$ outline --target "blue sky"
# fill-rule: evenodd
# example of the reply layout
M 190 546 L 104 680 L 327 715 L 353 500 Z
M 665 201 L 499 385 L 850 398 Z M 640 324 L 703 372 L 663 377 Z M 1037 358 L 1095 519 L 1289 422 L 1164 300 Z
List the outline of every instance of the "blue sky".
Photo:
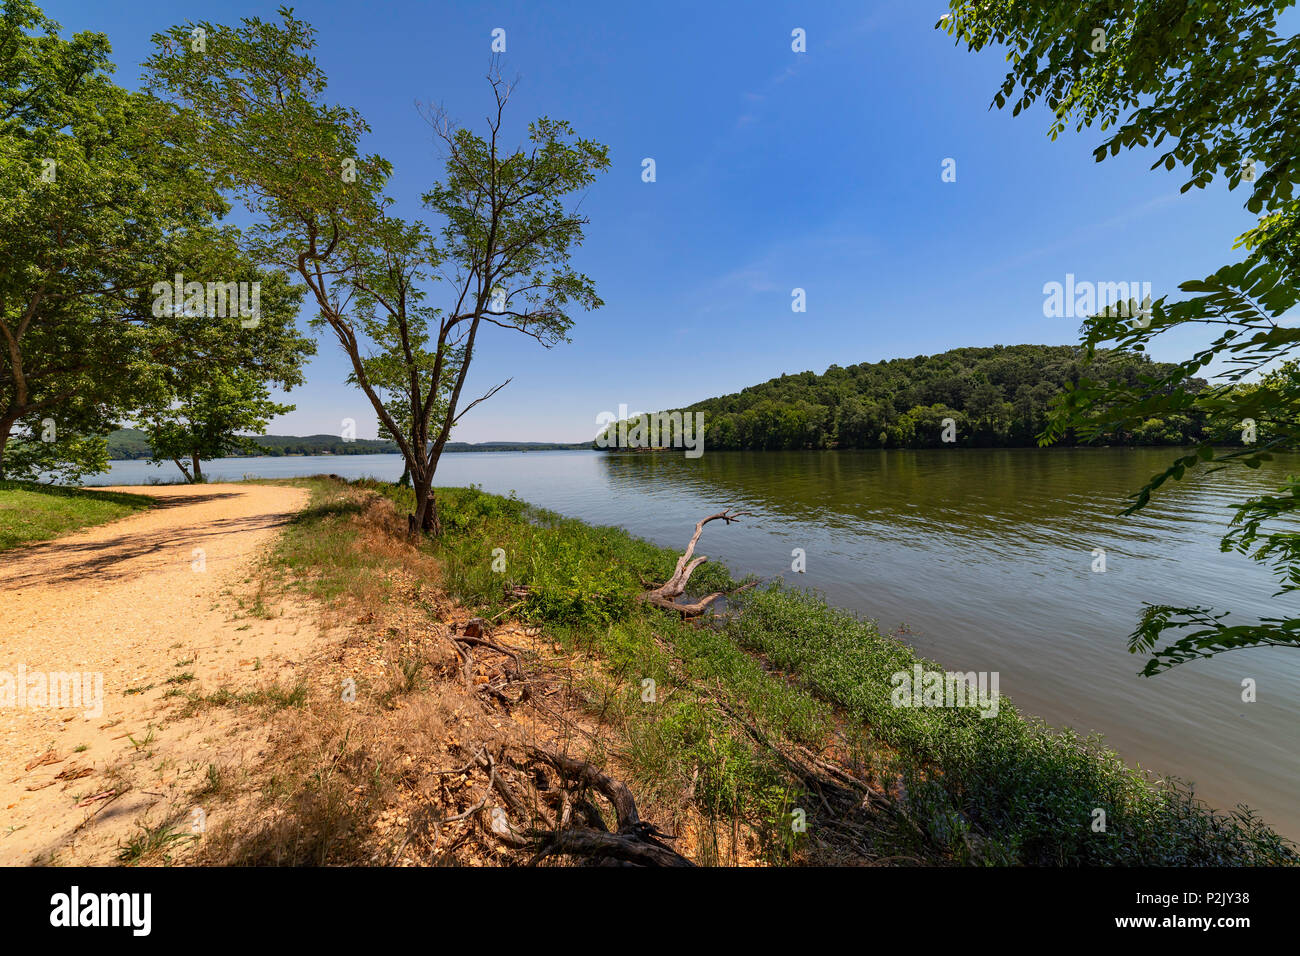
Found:
M 319 29 L 317 59 L 331 80 L 330 96 L 361 111 L 374 131 L 367 146 L 394 162 L 392 192 L 406 216 L 420 216 L 419 197 L 442 173 L 432 134 L 415 102 L 441 103 L 461 123 L 481 126 L 491 97 L 485 78 L 493 28 L 506 29 L 504 73 L 521 79 L 506 121 L 515 141 L 538 114 L 569 120 L 580 134 L 608 144 L 613 166 L 582 199 L 591 222 L 575 263 L 595 280 L 605 308 L 577 315 L 571 343 L 546 351 L 529 338 L 492 328 L 481 342 L 466 390 L 476 395 L 509 377 L 513 383 L 462 421 L 453 440 L 578 441 L 594 435 L 599 412 L 677 407 L 791 372 L 939 352 L 958 346 L 1077 341 L 1078 319 L 1043 317 L 1043 284 L 1073 273 L 1079 281 L 1148 281 L 1157 297 L 1236 258 L 1230 243 L 1254 222 L 1225 184 L 1178 195 L 1184 171 L 1149 171 L 1154 155 L 1137 151 L 1094 163 L 1095 130 L 1048 140 L 1049 115 L 1040 107 L 1018 117 L 987 107 L 1006 70 L 1000 53 L 969 54 L 933 27 L 943 3 L 606 3 L 320 2 L 296 3 L 294 11 Z M 274 18 L 275 3 L 45 0 L 44 9 L 69 32 L 90 29 L 109 34 L 121 83 L 135 85 L 153 33 L 189 18 L 233 22 L 246 14 Z M 348 365 L 336 345 L 323 338 L 304 385 L 287 396 L 299 406 L 268 429 L 276 434 L 338 433 L 342 418 L 355 418 L 359 438 L 375 435 L 374 415 L 362 393 L 344 384 Z M 1157 359 L 1182 358 L 1190 342 L 1170 337 L 1152 350 Z M 806 289 L 807 312 L 791 312 L 791 291 Z M 657 182 L 641 181 L 644 157 L 655 158 Z M 807 53 L 791 51 L 794 28 L 806 30 Z M 956 182 L 940 179 L 946 158 L 956 160 Z

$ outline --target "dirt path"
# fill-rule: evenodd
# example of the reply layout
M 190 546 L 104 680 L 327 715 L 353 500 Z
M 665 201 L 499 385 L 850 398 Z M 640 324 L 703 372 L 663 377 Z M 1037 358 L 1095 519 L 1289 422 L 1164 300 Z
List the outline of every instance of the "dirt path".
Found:
M 289 518 L 304 506 L 309 493 L 298 488 L 236 484 L 116 488 L 157 497 L 159 506 L 109 524 L 0 555 L 0 864 L 111 862 L 130 838 L 170 820 L 182 834 L 204 823 L 201 806 L 193 805 L 211 766 L 238 763 L 261 739 L 249 720 L 220 707 L 181 716 L 187 689 L 258 686 L 287 680 L 319 635 L 314 614 L 304 608 L 291 608 L 270 619 L 242 614 L 234 595 L 252 591 L 256 561 Z M 81 700 L 40 701 L 37 688 L 55 682 L 54 673 L 84 675 Z M 4 693 L 14 695 L 25 672 L 27 706 L 11 706 Z M 102 679 L 102 701 L 96 702 L 95 686 Z

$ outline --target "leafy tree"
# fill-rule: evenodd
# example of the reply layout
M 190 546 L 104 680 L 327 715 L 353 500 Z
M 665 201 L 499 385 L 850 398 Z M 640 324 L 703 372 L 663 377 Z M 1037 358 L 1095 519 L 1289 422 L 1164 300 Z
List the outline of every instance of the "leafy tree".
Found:
M 103 466 L 102 443 L 94 441 L 134 410 L 168 401 L 167 370 L 216 364 L 256 368 L 277 329 L 242 327 L 238 319 L 215 319 L 202 310 L 158 310 L 148 289 L 179 274 L 190 282 L 248 278 L 251 267 L 217 223 L 228 207 L 203 173 L 190 162 L 189 142 L 167 135 L 178 130 L 169 106 L 146 94 L 128 92 L 112 83 L 107 38 L 84 32 L 66 40 L 30 0 L 5 0 L 0 26 L 0 235 L 5 236 L 5 254 L 0 257 L 0 468 L 10 475 L 54 468 L 65 451 L 71 472 Z M 5 461 L 6 445 L 14 433 L 24 440 L 20 461 Z M 59 440 L 35 444 L 52 418 Z M 268 293 L 268 314 L 281 315 L 274 302 Z
M 369 129 L 357 111 L 325 102 L 326 77 L 311 57 L 315 31 L 282 6 L 277 24 L 249 17 L 233 28 L 207 23 L 178 26 L 154 38 L 159 51 L 146 63 L 148 87 L 176 102 L 183 138 L 195 140 L 207 172 L 258 218 L 246 246 L 258 261 L 286 269 L 300 278 L 318 311 L 316 320 L 331 331 L 350 360 L 353 380 L 369 398 L 385 433 L 399 442 L 418 501 L 411 528 L 435 529 L 432 480 L 452 427 L 466 412 L 502 386 L 466 403 L 461 396 L 482 325 L 492 324 L 523 332 L 547 347 L 564 340 L 571 325 L 570 307 L 595 308 L 601 304 L 589 279 L 569 268 L 569 254 L 581 240 L 586 219 L 564 207 L 564 198 L 590 184 L 608 164 L 606 147 L 575 137 L 567 123 L 540 118 L 529 128 L 530 149 L 503 150 L 500 140 L 509 87 L 493 79 L 496 106 L 483 137 L 456 127 L 439 114 L 429 116 L 446 149 L 446 179 L 424 195 L 424 205 L 444 220 L 436 231 L 392 217 L 383 188 L 392 166 L 378 155 L 361 155 L 360 139 Z M 439 280 L 450 285 L 449 306 L 437 310 L 425 302 L 428 287 Z M 190 42 L 197 29 L 205 39 L 202 50 Z
M 200 381 L 190 382 L 187 389 L 178 393 L 178 401 L 153 415 L 145 424 L 153 454 L 150 461 L 173 460 L 189 482 L 203 482 L 201 460 L 218 458 L 239 453 L 258 454 L 259 450 L 254 440 L 239 433 L 250 431 L 262 431 L 270 418 L 293 410 L 294 406 L 270 402 L 267 386 L 255 377 L 243 372 L 217 369 Z
M 228 232 L 204 246 L 198 274 L 230 276 L 233 289 L 243 283 L 245 302 L 256 301 L 256 314 L 234 324 L 210 313 L 206 295 L 202 308 L 177 298 L 164 282 L 156 286 L 155 312 L 175 311 L 178 304 L 188 320 L 201 322 L 203 347 L 194 353 L 174 355 L 172 364 L 160 370 L 160 388 L 138 414 L 156 462 L 172 460 L 189 482 L 203 482 L 201 462 L 237 453 L 256 453 L 257 444 L 243 433 L 262 433 L 272 417 L 292 411 L 295 406 L 270 401 L 270 385 L 289 390 L 303 382 L 302 361 L 315 352 L 315 342 L 297 332 L 294 321 L 304 290 L 291 286 L 283 273 L 260 270 L 249 263 Z M 214 323 L 221 323 L 216 335 L 209 333 Z
M 1104 382 L 1088 374 L 1068 389 L 1042 437 L 1047 442 L 1074 430 L 1085 437 L 1117 432 L 1157 438 L 1197 420 L 1206 423 L 1195 449 L 1176 458 L 1135 493 L 1126 515 L 1141 509 L 1166 482 L 1229 467 L 1256 467 L 1275 450 L 1300 448 L 1300 392 L 1290 387 L 1249 388 L 1248 378 L 1293 355 L 1300 344 L 1300 329 L 1281 321 L 1300 298 L 1300 106 L 1300 37 L 1280 36 L 1276 21 L 1290 0 L 1189 2 L 1122 0 L 1076 5 L 1037 0 L 954 0 L 938 26 L 972 50 L 1002 45 L 1012 66 L 992 102 L 1001 109 L 1010 101 L 1016 114 L 1041 98 L 1054 116 L 1049 135 L 1096 126 L 1107 135 L 1093 152 L 1098 162 L 1129 148 L 1160 150 L 1151 168 L 1187 169 L 1182 191 L 1224 181 L 1229 189 L 1249 186 L 1246 208 L 1259 216 L 1256 226 L 1236 239 L 1247 258 L 1179 288 L 1190 298 L 1156 300 L 1146 321 L 1108 311 L 1085 320 L 1082 343 L 1091 357 L 1104 346 L 1140 354 L 1161 334 L 1201 334 L 1202 345 L 1187 360 L 1134 381 Z M 1293 610 L 1241 625 L 1208 607 L 1149 606 L 1128 644 L 1133 652 L 1151 652 L 1145 674 L 1229 650 L 1262 645 L 1300 646 L 1300 619 Z M 1262 495 L 1240 502 L 1221 546 L 1271 564 L 1286 593 L 1295 588 L 1300 554 L 1290 523 L 1300 505 L 1300 483 L 1292 477 L 1278 495 Z M 1225 450 L 1214 445 L 1235 429 L 1242 447 Z M 1196 376 L 1213 369 L 1209 388 Z
M 45 475 L 50 483 L 79 483 L 84 476 L 106 470 L 108 457 L 106 437 L 99 433 L 88 434 L 66 426 L 82 416 L 65 406 L 60 413 L 64 428 L 53 417 L 37 418 L 17 422 L 5 459 L 5 476 L 12 480 L 36 480 Z
M 141 275 L 141 261 L 159 241 L 162 223 L 177 212 L 170 173 L 159 164 L 157 141 L 145 142 L 140 114 L 150 112 L 146 98 L 132 96 L 111 83 L 107 39 L 85 32 L 65 41 L 56 25 L 27 0 L 6 0 L 0 20 L 0 234 L 5 237 L 4 255 L 0 257 L 0 423 L 0 468 L 8 440 L 21 420 L 28 438 L 42 431 L 41 421 L 64 410 L 78 396 L 78 427 L 107 424 L 119 396 L 132 390 L 134 366 L 124 359 L 139 347 L 128 324 L 115 320 Z M 65 415 L 63 434 L 76 432 Z

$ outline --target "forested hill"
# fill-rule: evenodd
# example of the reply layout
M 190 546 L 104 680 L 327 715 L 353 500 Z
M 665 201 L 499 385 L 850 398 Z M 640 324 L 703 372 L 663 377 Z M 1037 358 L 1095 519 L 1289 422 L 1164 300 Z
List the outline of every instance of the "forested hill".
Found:
M 1044 426 L 1049 405 L 1065 384 L 1080 377 L 1135 382 L 1138 375 L 1151 376 L 1173 367 L 1132 353 L 1100 352 L 1085 372 L 1083 350 L 1076 346 L 1015 345 L 959 348 L 938 354 L 841 367 L 834 364 L 821 375 L 809 371 L 785 375 L 732 394 L 700 401 L 685 410 L 704 412 L 705 442 L 709 449 L 758 449 L 920 447 L 940 445 L 944 418 L 955 420 L 959 444 L 993 446 L 1033 445 Z M 1147 421 L 1136 433 L 1112 437 L 1112 441 L 1143 444 L 1180 444 L 1201 433 L 1202 423 L 1183 418 Z

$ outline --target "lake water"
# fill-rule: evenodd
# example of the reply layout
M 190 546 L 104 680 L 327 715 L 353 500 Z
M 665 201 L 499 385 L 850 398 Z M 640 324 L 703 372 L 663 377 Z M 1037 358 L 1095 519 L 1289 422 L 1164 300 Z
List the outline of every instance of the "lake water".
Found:
M 612 455 L 595 451 L 447 454 L 439 465 L 438 485 L 477 484 L 592 523 L 618 525 L 662 545 L 684 548 L 698 519 L 729 506 L 755 513 L 738 524 L 706 527 L 699 550 L 741 574 L 752 573 L 822 590 L 831 602 L 875 619 L 884 630 L 904 629 L 905 639 L 949 670 L 999 671 L 1002 691 L 1023 710 L 1082 731 L 1098 731 L 1133 764 L 1193 781 L 1206 801 L 1222 808 L 1246 802 L 1284 834 L 1300 840 L 1300 651 L 1275 648 L 1234 652 L 1148 679 L 1136 675 L 1145 658 L 1128 654 L 1125 641 L 1146 602 L 1181 605 L 1208 604 L 1247 618 L 1300 611 L 1295 597 L 1270 600 L 1276 585 L 1266 569 L 1241 556 L 1218 551 L 1231 499 L 1275 488 L 1288 472 L 1300 471 L 1300 456 L 1267 464 L 1259 472 L 1219 474 L 1177 484 L 1136 517 L 1116 518 L 1127 494 L 1164 466 L 1173 452 L 1153 448 L 712 453 L 691 461 L 680 454 Z M 223 459 L 205 467 L 213 480 L 329 473 L 395 480 L 403 470 L 398 456 Z M 134 484 L 175 478 L 175 467 L 118 461 L 93 484 Z M 794 548 L 806 552 L 806 574 L 790 573 Z M 1242 681 L 1256 681 L 1258 701 L 1242 702 Z M 1092 571 L 1096 548 L 1105 549 L 1106 572 Z

